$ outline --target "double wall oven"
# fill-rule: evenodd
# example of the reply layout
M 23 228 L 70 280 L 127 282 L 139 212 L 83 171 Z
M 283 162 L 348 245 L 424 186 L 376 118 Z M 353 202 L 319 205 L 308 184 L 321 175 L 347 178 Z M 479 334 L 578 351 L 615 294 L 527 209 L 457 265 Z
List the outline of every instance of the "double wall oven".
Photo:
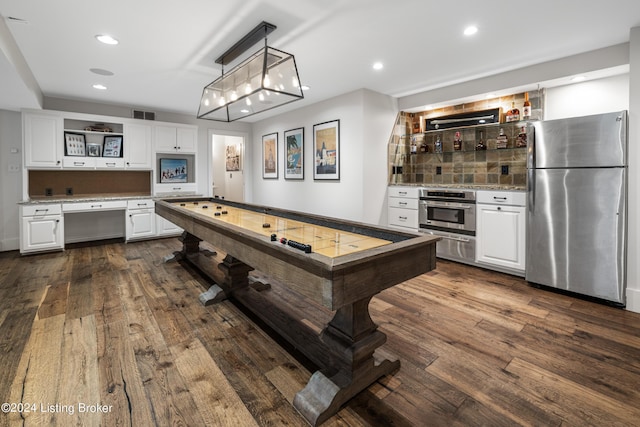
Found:
M 419 225 L 422 232 L 443 237 L 437 245 L 437 256 L 462 262 L 471 263 L 475 261 L 476 208 L 475 191 L 471 190 L 443 189 L 439 188 L 435 189 L 422 188 L 419 195 Z

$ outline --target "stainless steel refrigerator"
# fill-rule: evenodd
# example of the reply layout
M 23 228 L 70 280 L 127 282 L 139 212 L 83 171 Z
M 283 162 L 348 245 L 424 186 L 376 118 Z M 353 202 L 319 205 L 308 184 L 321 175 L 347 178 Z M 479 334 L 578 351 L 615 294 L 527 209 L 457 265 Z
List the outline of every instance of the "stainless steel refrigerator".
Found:
M 624 305 L 626 284 L 627 210 L 627 111 L 566 119 L 535 122 L 535 139 L 529 143 L 527 166 L 528 200 L 526 274 L 527 281 L 590 296 Z

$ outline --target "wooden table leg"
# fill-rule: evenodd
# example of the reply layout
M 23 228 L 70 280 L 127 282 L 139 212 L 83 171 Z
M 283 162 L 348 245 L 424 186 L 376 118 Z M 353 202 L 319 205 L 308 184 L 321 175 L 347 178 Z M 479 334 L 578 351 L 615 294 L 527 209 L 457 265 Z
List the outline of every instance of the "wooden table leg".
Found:
M 376 365 L 373 355 L 374 351 L 386 341 L 386 335 L 379 331 L 369 315 L 368 307 L 371 297 L 364 299 L 338 309 L 332 319 L 322 333 L 320 338 L 332 355 L 333 365 L 314 373 L 304 389 L 297 393 L 294 399 L 294 407 L 315 427 L 336 413 L 347 401 L 381 377 L 394 372 L 400 367 L 400 362 L 386 360 Z
M 170 255 L 164 257 L 163 260 L 165 263 L 174 261 L 178 261 L 192 257 L 196 256 L 200 251 L 199 244 L 203 240 L 199 238 L 185 231 L 184 231 L 179 238 L 183 245 L 182 249 L 181 251 L 177 251 Z M 215 253 L 207 253 L 208 256 L 215 255 Z
M 229 297 L 235 291 L 249 286 L 249 282 L 248 273 L 254 269 L 232 256 L 227 254 L 222 262 L 217 267 L 223 272 L 224 277 L 221 283 L 212 285 L 206 292 L 202 293 L 199 297 L 200 302 L 206 306 L 219 302 Z

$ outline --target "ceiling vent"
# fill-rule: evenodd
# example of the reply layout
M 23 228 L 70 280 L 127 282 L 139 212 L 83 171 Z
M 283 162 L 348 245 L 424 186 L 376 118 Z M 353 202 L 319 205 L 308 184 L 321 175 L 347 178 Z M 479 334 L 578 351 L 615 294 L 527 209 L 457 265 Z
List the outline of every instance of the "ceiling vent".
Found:
M 133 110 L 133 118 L 137 119 L 148 120 L 155 120 L 155 112 L 150 112 L 139 110 Z

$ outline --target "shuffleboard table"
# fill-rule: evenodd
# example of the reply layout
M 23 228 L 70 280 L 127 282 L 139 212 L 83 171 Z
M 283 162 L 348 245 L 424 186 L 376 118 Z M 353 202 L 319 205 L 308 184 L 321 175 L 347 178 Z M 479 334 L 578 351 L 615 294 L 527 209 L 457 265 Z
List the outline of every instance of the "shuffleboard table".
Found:
M 353 222 L 262 206 L 231 202 L 219 198 L 182 198 L 155 201 L 156 213 L 184 229 L 182 237 L 183 249 L 176 254 L 187 261 L 199 252 L 199 242 L 204 240 L 227 255 L 218 266 L 225 278 L 199 297 L 203 304 L 215 303 L 231 296 L 239 301 L 292 344 L 319 367 L 304 388 L 296 394 L 293 405 L 313 426 L 318 425 L 337 412 L 347 401 L 381 377 L 396 371 L 400 365 L 399 361 L 384 360 L 378 363 L 374 358 L 374 351 L 386 341 L 386 335 L 378 330 L 369 313 L 369 302 L 373 296 L 383 290 L 436 268 L 436 237 L 402 232 Z M 253 268 L 283 284 L 299 294 L 335 312 L 332 319 L 319 334 L 304 323 L 296 322 L 282 310 L 269 303 L 267 292 L 256 292 L 249 284 L 248 274 Z

